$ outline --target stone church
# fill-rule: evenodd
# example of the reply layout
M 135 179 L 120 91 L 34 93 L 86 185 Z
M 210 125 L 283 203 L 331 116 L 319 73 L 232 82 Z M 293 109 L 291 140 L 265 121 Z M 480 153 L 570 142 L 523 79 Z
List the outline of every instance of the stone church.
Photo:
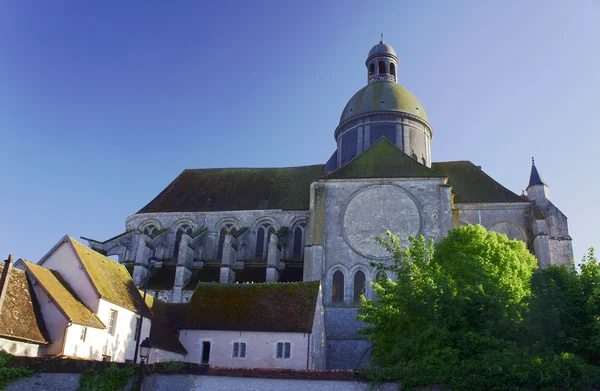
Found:
M 342 112 L 339 124 L 333 133 L 338 147 L 326 163 L 300 167 L 260 168 L 186 169 L 155 198 L 126 220 L 126 231 L 105 241 L 86 238 L 92 248 L 108 256 L 115 255 L 130 271 L 136 284 L 143 287 L 149 272 L 148 288 L 152 294 L 169 302 L 187 302 L 199 282 L 242 283 L 284 282 L 318 280 L 322 283 L 326 328 L 328 368 L 355 368 L 368 356 L 369 344 L 355 332 L 362 325 L 355 319 L 361 293 L 373 298 L 369 283 L 386 274 L 369 266 L 373 260 L 384 261 L 390 256 L 372 239 L 389 229 L 404 241 L 410 235 L 441 240 L 453 226 L 476 224 L 525 242 L 542 267 L 552 264 L 567 264 L 573 256 L 566 216 L 550 201 L 548 188 L 533 164 L 526 195 L 517 195 L 501 185 L 470 161 L 434 162 L 431 149 L 433 130 L 423 105 L 411 92 L 397 83 L 398 57 L 391 46 L 381 41 L 370 50 L 366 59 L 367 84 L 349 100 Z

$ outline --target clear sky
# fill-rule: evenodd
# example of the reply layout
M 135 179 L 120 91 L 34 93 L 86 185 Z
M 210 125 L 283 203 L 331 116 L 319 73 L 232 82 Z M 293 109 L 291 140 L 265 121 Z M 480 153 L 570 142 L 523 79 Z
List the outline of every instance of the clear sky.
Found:
M 399 82 L 421 99 L 434 130 L 432 152 L 434 161 L 470 160 L 518 195 L 528 184 L 532 155 L 544 180 L 549 184 L 553 202 L 568 216 L 577 262 L 588 247 L 600 244 L 597 234 L 600 219 L 598 171 L 600 63 L 600 0 L 562 1 L 282 1 L 46 1 L 8 0 L 0 2 L 0 258 L 10 253 L 36 262 L 65 234 L 104 240 L 125 231 L 125 219 L 148 203 L 185 168 L 245 166 L 250 167 L 285 166 L 325 163 L 335 148 L 333 133 L 348 98 L 366 84 L 365 56 L 383 32 L 385 41 L 395 47 L 400 59 Z

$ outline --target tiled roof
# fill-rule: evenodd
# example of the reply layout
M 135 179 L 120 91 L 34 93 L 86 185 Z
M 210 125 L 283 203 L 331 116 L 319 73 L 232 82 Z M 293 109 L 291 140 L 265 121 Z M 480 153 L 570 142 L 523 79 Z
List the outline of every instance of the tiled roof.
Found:
M 153 315 L 143 301 L 143 299 L 125 267 L 80 243 L 74 239 L 69 237 L 69 240 L 80 259 L 92 282 L 96 288 L 102 299 L 112 303 L 148 318 L 153 318 Z
M 25 261 L 24 263 L 26 268 L 40 285 L 46 293 L 69 320 L 74 323 L 85 326 L 103 329 L 106 327 L 95 314 L 92 313 L 67 287 L 65 281 L 61 278 L 59 273 L 38 265 Z
M 323 179 L 340 179 L 363 178 L 421 178 L 426 177 L 443 178 L 443 175 L 416 161 L 401 150 L 384 137 L 382 137 L 365 151 L 349 163 L 325 176 Z
M 320 283 L 316 281 L 308 282 L 256 284 L 230 284 L 200 283 L 189 303 L 179 306 L 179 313 L 171 315 L 172 319 L 177 322 L 180 329 L 280 332 L 311 332 L 316 308 Z
M 519 196 L 506 188 L 497 182 L 478 167 L 469 161 L 451 161 L 449 162 L 433 162 L 432 168 L 448 177 L 448 183 L 451 187 L 455 197 L 454 201 L 458 203 L 483 203 L 506 202 L 526 202 Z
M 6 294 L 0 314 L 0 337 L 20 340 L 34 343 L 45 344 L 48 342 L 47 333 L 39 309 L 39 305 L 32 288 L 27 279 L 25 272 L 13 267 L 10 272 Z M 0 263 L 0 275 L 4 269 L 4 265 Z
M 150 295 L 146 295 L 146 303 L 151 310 L 155 317 L 152 321 L 150 335 L 153 347 L 185 355 L 187 352 L 176 336 L 169 320 L 167 309 L 167 303 L 155 298 Z
M 309 200 L 310 184 L 324 174 L 323 165 L 280 168 L 232 168 L 210 169 L 186 169 L 153 200 L 137 213 L 243 210 L 278 209 L 289 210 L 309 210 Z

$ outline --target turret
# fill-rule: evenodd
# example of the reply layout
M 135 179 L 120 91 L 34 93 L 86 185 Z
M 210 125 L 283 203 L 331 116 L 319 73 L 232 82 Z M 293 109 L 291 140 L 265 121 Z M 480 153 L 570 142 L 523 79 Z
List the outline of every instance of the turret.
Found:
M 529 200 L 540 206 L 544 206 L 550 200 L 549 187 L 545 183 L 541 177 L 535 165 L 534 159 L 532 156 L 532 165 L 530 177 L 529 184 L 527 188 L 527 196 Z

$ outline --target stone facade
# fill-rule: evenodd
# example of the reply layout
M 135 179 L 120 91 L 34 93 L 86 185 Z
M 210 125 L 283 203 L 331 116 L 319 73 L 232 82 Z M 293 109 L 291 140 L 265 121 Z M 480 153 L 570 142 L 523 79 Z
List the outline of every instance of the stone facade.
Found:
M 405 244 L 409 235 L 421 235 L 439 242 L 452 227 L 468 224 L 480 224 L 488 229 L 525 242 L 542 267 L 552 264 L 568 264 L 573 255 L 566 217 L 550 202 L 548 188 L 533 165 L 527 195 L 517 195 L 502 186 L 469 161 L 433 162 L 431 151 L 433 130 L 418 99 L 407 90 L 396 84 L 398 60 L 392 47 L 381 42 L 371 50 L 367 59 L 368 84 L 349 101 L 334 132 L 337 148 L 325 165 L 299 187 L 275 168 L 267 174 L 273 181 L 265 181 L 258 171 L 244 171 L 243 182 L 261 202 L 248 203 L 244 187 L 234 187 L 234 170 L 215 172 L 209 170 L 191 174 L 199 187 L 212 183 L 201 200 L 187 196 L 199 192 L 198 187 L 184 185 L 179 177 L 150 204 L 126 220 L 126 232 L 104 242 L 88 239 L 91 247 L 107 255 L 115 255 L 132 270 L 134 281 L 140 287 L 151 272 L 155 281 L 159 274 L 169 275 L 170 283 L 165 286 L 152 285 L 149 289 L 153 295 L 171 302 L 187 302 L 198 281 L 233 282 L 252 282 L 322 281 L 327 367 L 332 368 L 355 368 L 368 360 L 370 345 L 357 331 L 363 326 L 356 318 L 359 296 L 374 298 L 370 285 L 382 272 L 371 266 L 372 261 L 387 262 L 389 256 L 373 239 L 389 230 Z M 288 175 L 304 175 L 316 166 L 286 168 Z M 256 205 L 253 209 L 237 207 L 236 199 L 226 198 L 238 188 L 240 205 Z M 297 201 L 294 194 L 307 192 L 306 202 Z M 231 204 L 215 206 L 218 200 L 229 199 Z M 278 188 L 280 183 L 287 183 L 289 194 Z M 392 145 L 381 145 L 384 138 Z M 263 183 L 254 189 L 253 183 Z

